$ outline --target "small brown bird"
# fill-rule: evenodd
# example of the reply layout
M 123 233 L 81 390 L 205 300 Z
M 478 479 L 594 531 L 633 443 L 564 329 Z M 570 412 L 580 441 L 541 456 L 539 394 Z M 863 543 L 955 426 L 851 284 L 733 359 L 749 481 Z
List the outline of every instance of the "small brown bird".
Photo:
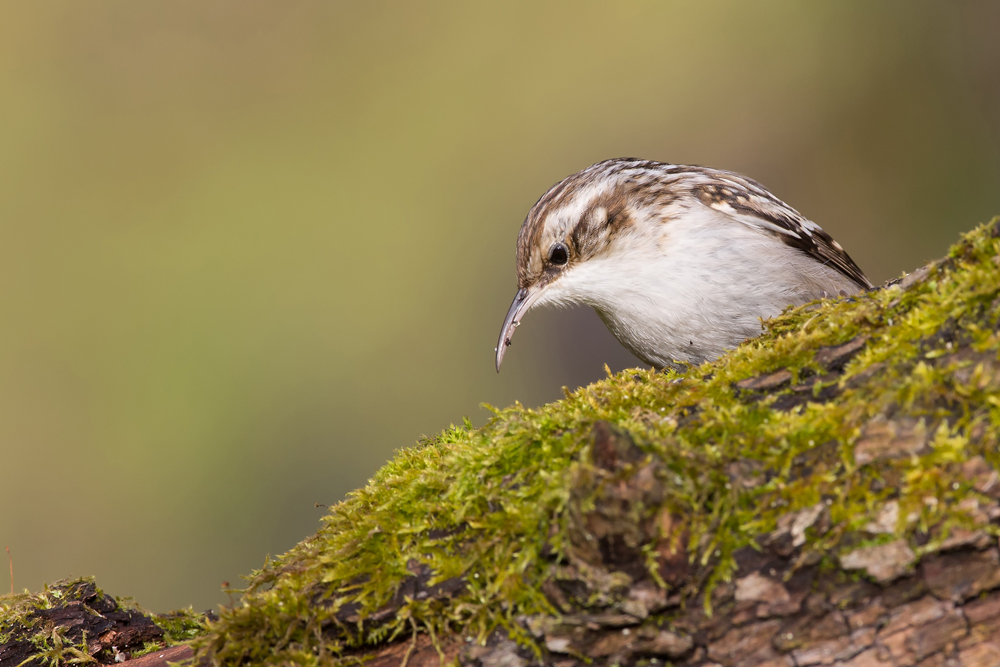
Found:
M 629 158 L 603 161 L 566 178 L 549 189 L 529 211 L 517 238 L 517 293 L 504 321 L 495 354 L 498 372 L 514 331 L 532 305 L 591 305 L 619 341 L 637 357 L 657 368 L 700 363 L 714 358 L 760 332 L 762 320 L 779 314 L 785 307 L 840 293 L 854 294 L 873 286 L 842 247 L 823 230 L 754 181 L 732 172 Z

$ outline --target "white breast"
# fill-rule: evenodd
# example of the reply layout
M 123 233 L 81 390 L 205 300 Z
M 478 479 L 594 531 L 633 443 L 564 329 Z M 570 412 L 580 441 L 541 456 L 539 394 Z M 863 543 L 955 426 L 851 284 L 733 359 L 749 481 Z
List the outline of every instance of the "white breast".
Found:
M 593 306 L 619 341 L 635 355 L 656 367 L 673 367 L 676 361 L 698 364 L 715 357 L 761 332 L 761 319 L 771 318 L 790 305 L 797 305 L 842 290 L 855 294 L 859 288 L 851 280 L 800 251 L 785 244 L 768 233 L 751 228 L 706 207 L 695 206 L 669 221 L 639 221 L 602 253 L 571 268 L 547 287 L 537 303 L 556 305 L 583 304 Z

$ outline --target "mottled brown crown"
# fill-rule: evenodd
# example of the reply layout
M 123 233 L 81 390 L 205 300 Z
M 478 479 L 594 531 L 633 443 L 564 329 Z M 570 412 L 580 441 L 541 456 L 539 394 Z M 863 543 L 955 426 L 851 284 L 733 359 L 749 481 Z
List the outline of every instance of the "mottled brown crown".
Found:
M 751 225 L 839 271 L 864 289 L 873 286 L 843 248 L 818 226 L 773 195 L 757 182 L 735 173 L 697 166 L 677 165 L 631 158 L 617 158 L 597 163 L 564 179 L 549 189 L 530 210 L 520 230 L 517 245 L 517 273 L 519 288 L 548 283 L 568 267 L 597 255 L 609 248 L 617 235 L 626 234 L 638 219 L 653 217 L 663 222 L 697 205 L 704 205 L 728 216 L 734 223 Z M 569 259 L 565 265 L 557 266 L 547 260 L 554 243 L 565 243 Z

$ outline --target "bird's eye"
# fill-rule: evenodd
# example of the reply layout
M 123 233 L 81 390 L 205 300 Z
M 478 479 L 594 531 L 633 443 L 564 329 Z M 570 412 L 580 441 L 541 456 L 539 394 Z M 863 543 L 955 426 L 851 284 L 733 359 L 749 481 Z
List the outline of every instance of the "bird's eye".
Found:
M 568 260 L 568 253 L 566 248 L 562 243 L 557 243 L 550 249 L 549 260 L 553 265 L 565 265 Z

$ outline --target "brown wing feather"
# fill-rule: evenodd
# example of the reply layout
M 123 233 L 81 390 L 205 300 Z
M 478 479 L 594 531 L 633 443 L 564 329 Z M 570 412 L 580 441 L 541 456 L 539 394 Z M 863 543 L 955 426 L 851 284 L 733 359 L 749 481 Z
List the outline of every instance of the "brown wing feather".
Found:
M 838 243 L 818 225 L 808 219 L 776 197 L 756 182 L 731 172 L 700 168 L 692 168 L 691 174 L 700 174 L 703 178 L 693 177 L 692 193 L 704 204 L 744 222 L 748 222 L 772 233 L 788 245 L 806 253 L 825 265 L 833 267 L 864 289 L 871 289 L 872 285 L 858 265 Z

